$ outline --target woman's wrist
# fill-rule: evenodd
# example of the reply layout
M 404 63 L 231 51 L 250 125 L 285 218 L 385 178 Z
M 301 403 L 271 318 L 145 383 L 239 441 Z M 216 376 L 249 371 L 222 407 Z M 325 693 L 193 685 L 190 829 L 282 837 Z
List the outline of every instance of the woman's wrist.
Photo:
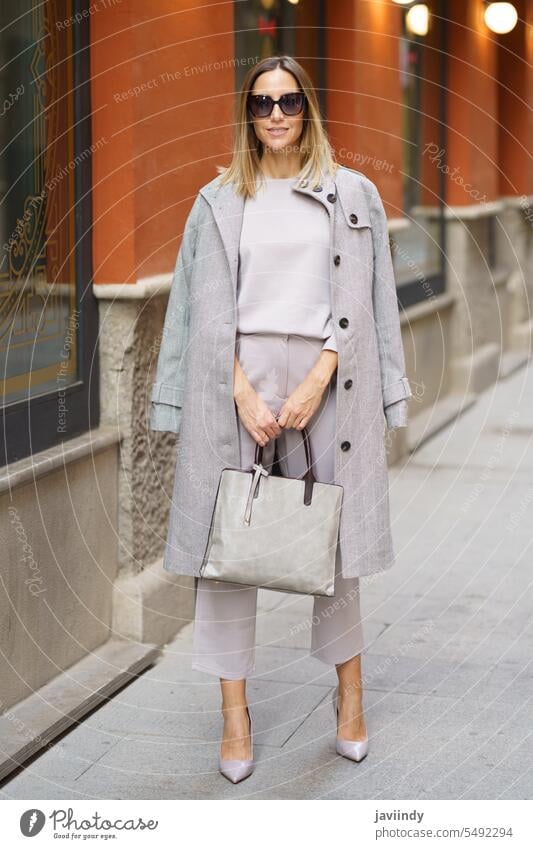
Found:
M 325 389 L 329 383 L 337 367 L 338 361 L 338 353 L 330 349 L 322 349 L 319 357 L 309 374 L 311 378 L 321 390 Z
M 252 389 L 252 387 L 241 366 L 236 355 L 235 354 L 234 365 L 234 383 L 233 390 L 234 400 L 239 403 L 249 394 Z
M 249 383 L 243 383 L 234 386 L 234 401 L 239 404 L 241 404 L 251 392 L 252 388 Z

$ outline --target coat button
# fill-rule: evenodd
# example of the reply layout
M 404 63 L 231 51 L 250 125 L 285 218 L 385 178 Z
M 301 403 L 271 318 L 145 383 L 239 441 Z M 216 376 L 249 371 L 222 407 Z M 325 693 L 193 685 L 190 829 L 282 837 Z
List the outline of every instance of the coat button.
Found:
M 348 441 L 343 441 L 341 444 L 341 450 L 346 451 L 350 449 L 351 445 L 352 444 Z
M 321 192 L 323 189 L 323 187 L 319 185 L 319 186 L 314 187 L 313 190 L 315 192 Z
M 358 220 L 358 216 L 354 213 L 351 213 L 349 217 L 352 224 L 357 224 Z
M 327 195 L 327 199 L 330 203 L 334 203 L 336 200 L 337 199 L 335 194 L 331 193 Z
M 337 266 L 340 264 L 341 260 L 341 259 L 340 255 L 335 255 L 334 260 L 334 265 Z
M 352 379 L 347 379 L 344 384 L 344 388 L 348 390 L 349 389 L 352 387 L 353 383 Z
M 339 321 L 339 325 L 343 328 L 344 328 L 348 327 L 349 323 L 349 322 L 348 318 L 344 317 L 342 317 Z

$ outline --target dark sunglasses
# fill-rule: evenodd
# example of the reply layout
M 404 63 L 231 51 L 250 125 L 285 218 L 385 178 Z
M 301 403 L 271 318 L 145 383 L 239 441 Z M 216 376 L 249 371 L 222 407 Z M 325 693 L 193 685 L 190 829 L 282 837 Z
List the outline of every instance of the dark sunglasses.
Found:
M 278 104 L 282 112 L 287 116 L 296 116 L 301 112 L 304 106 L 306 98 L 304 93 L 300 92 L 284 93 L 277 101 L 267 95 L 248 95 L 248 106 L 252 115 L 257 118 L 262 118 L 270 116 L 273 110 L 274 105 Z

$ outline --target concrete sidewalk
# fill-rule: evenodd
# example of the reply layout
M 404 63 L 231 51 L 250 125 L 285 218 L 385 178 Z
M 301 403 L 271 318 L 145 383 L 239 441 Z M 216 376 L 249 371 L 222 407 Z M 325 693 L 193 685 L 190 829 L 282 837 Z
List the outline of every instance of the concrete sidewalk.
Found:
M 531 799 L 533 794 L 533 632 L 532 543 L 533 533 L 533 367 L 523 368 L 485 393 L 474 407 L 390 473 L 393 532 L 399 559 L 391 571 L 375 580 L 362 579 L 363 612 L 367 646 L 363 659 L 365 716 L 370 740 L 369 756 L 358 765 L 335 755 L 334 721 L 328 695 L 336 680 L 335 672 L 307 655 L 311 600 L 262 591 L 257 634 L 257 672 L 248 684 L 248 698 L 255 708 L 257 765 L 253 776 L 235 787 L 217 773 L 217 756 L 221 727 L 218 680 L 190 670 L 192 624 L 167 646 L 159 662 L 45 751 L 1 787 L 3 798 L 47 799 L 322 798 L 378 799 L 485 798 Z

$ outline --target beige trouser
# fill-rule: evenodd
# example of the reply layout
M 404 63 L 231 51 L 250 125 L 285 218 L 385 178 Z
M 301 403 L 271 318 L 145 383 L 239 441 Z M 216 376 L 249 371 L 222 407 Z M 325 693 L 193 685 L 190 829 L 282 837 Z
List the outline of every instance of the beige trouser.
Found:
M 224 678 L 237 680 L 246 678 L 254 671 L 257 588 L 199 578 L 196 582 L 196 603 L 192 668 Z M 301 383 L 320 355 L 323 341 L 309 336 L 262 334 L 237 334 L 236 351 L 240 364 L 254 388 L 276 415 L 290 393 Z M 307 624 L 311 631 L 311 654 L 329 665 L 339 664 L 360 653 L 364 646 L 358 578 L 343 578 L 340 572 L 340 559 L 338 555 L 334 598 L 315 596 L 313 614 Z M 307 425 L 316 479 L 322 482 L 334 483 L 335 411 L 336 372 L 322 398 L 321 404 Z M 305 471 L 305 455 L 301 431 L 291 428 L 283 431 L 275 441 L 271 439 L 263 449 L 263 464 L 271 470 L 275 449 L 281 471 L 285 476 L 298 477 Z M 256 443 L 238 419 L 241 468 L 248 468 L 254 462 Z

